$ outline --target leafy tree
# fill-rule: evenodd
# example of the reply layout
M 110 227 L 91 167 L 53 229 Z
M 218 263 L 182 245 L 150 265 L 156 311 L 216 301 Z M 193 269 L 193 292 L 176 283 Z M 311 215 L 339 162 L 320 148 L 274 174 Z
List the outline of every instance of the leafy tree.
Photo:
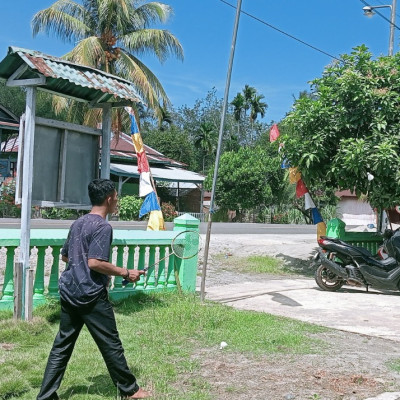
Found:
M 284 151 L 292 166 L 298 166 L 308 186 L 322 186 L 334 189 L 354 189 L 357 195 L 363 194 L 373 207 L 386 208 L 399 204 L 400 200 L 400 135 L 400 54 L 390 57 L 380 57 L 374 60 L 371 54 L 365 46 L 359 46 L 349 55 L 343 55 L 340 61 L 328 66 L 321 77 L 312 81 L 313 96 L 303 96 L 295 102 L 294 109 L 284 120 L 286 132 L 281 139 L 285 142 Z M 374 180 L 368 180 L 368 176 L 374 176 Z
M 251 209 L 260 205 L 269 205 L 274 203 L 283 188 L 283 171 L 280 167 L 280 161 L 278 157 L 272 155 L 276 152 L 261 146 L 254 147 L 242 147 L 236 152 L 226 152 L 221 156 L 216 189 L 215 199 L 218 206 L 224 209 L 229 209 L 238 211 L 246 209 Z M 213 169 L 208 174 L 205 184 L 208 189 L 212 187 Z
M 162 132 L 156 129 L 148 131 L 143 131 L 142 134 L 144 143 L 162 153 L 166 156 L 181 162 L 187 164 L 190 169 L 197 169 L 196 166 L 195 150 L 194 146 L 190 141 L 187 135 L 177 127 L 173 125 Z
M 134 83 L 139 93 L 150 107 L 158 112 L 160 100 L 167 105 L 171 104 L 162 85 L 154 74 L 138 57 L 144 54 L 155 55 L 160 62 L 164 62 L 171 54 L 183 60 L 183 52 L 181 44 L 176 37 L 167 30 L 155 29 L 150 28 L 151 24 L 165 23 L 171 14 L 172 10 L 170 6 L 159 2 L 152 2 L 144 3 L 138 0 L 82 0 L 81 4 L 72 0 L 58 0 L 48 8 L 40 11 L 33 17 L 32 26 L 34 36 L 41 32 L 53 34 L 66 42 L 76 45 L 64 58 L 71 61 L 97 68 L 112 74 L 128 79 Z

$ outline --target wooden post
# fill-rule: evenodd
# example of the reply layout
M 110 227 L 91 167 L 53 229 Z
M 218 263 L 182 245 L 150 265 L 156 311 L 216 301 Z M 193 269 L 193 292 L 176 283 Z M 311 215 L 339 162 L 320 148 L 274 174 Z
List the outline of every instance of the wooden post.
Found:
M 111 134 L 112 112 L 112 108 L 111 104 L 105 104 L 103 108 L 102 121 L 102 138 L 101 161 L 101 178 L 108 179 L 110 178 L 110 146 Z
M 25 305 L 26 312 L 25 313 L 25 320 L 29 320 L 28 321 L 32 320 L 33 302 L 33 296 L 30 296 Z M 28 269 L 27 272 L 27 292 L 29 293 L 33 293 L 34 270 L 35 269 Z
M 28 303 L 32 301 L 32 287 L 30 290 L 29 282 L 27 278 L 27 271 L 30 267 L 29 263 L 30 255 L 30 234 L 31 212 L 32 197 L 33 163 L 34 137 L 35 127 L 36 87 L 28 86 L 26 89 L 26 107 L 25 118 L 24 145 L 23 151 L 22 192 L 21 217 L 21 228 L 20 249 L 19 260 L 23 265 L 22 290 L 22 313 L 21 318 L 25 320 L 29 319 L 29 311 L 27 307 Z
M 14 274 L 13 278 L 14 282 L 14 313 L 13 315 L 14 319 L 21 319 L 22 313 L 22 288 L 23 268 L 23 264 L 20 262 L 16 262 L 14 265 Z

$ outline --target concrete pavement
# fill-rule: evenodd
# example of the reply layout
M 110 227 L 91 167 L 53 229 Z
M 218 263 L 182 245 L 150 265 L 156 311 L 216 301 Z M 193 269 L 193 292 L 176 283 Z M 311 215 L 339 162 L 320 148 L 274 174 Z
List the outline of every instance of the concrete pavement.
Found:
M 363 288 L 353 288 L 347 285 L 337 292 L 329 292 L 320 290 L 313 279 L 296 279 L 292 278 L 254 282 L 246 282 L 234 284 L 214 286 L 207 288 L 206 293 L 207 299 L 227 304 L 239 309 L 259 311 L 292 318 L 336 329 L 393 340 L 400 342 L 400 293 L 392 292 L 384 293 L 373 290 L 367 291 Z

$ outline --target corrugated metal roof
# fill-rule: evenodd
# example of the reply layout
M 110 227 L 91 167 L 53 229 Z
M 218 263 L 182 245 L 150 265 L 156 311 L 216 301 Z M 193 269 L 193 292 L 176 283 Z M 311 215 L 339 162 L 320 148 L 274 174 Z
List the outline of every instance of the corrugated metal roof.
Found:
M 137 162 L 137 158 L 136 154 L 130 135 L 120 132 L 119 136 L 115 135 L 111 138 L 110 151 L 111 156 L 126 158 L 129 158 Z M 164 155 L 158 151 L 149 146 L 145 145 L 144 147 L 148 160 L 150 164 L 155 163 L 167 164 L 178 167 L 186 167 L 186 164 L 180 162 L 169 158 Z
M 156 168 L 152 167 L 151 172 L 153 179 L 157 181 L 180 182 L 198 183 L 202 183 L 205 178 L 203 175 L 190 171 L 178 168 L 171 167 L 163 168 Z M 139 177 L 140 175 L 137 169 L 137 165 L 125 165 L 121 164 L 111 163 L 110 166 L 111 173 L 118 176 L 135 177 Z
M 8 80 L 16 70 L 25 64 L 28 68 L 18 79 L 29 79 L 38 78 L 38 73 L 46 77 L 46 83 L 38 87 L 58 94 L 86 101 L 95 101 L 99 96 L 99 90 L 104 93 L 104 97 L 98 103 L 113 102 L 124 100 L 135 102 L 142 102 L 132 83 L 126 80 L 93 68 L 77 64 L 36 51 L 15 47 L 9 47 L 8 54 L 0 63 L 0 79 Z

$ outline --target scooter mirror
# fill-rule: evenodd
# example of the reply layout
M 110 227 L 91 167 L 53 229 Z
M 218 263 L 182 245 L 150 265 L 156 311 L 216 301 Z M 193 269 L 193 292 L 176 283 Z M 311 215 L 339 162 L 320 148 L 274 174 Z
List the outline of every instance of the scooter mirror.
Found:
M 372 229 L 376 227 L 375 226 L 374 224 L 368 224 L 367 227 L 368 229 Z

